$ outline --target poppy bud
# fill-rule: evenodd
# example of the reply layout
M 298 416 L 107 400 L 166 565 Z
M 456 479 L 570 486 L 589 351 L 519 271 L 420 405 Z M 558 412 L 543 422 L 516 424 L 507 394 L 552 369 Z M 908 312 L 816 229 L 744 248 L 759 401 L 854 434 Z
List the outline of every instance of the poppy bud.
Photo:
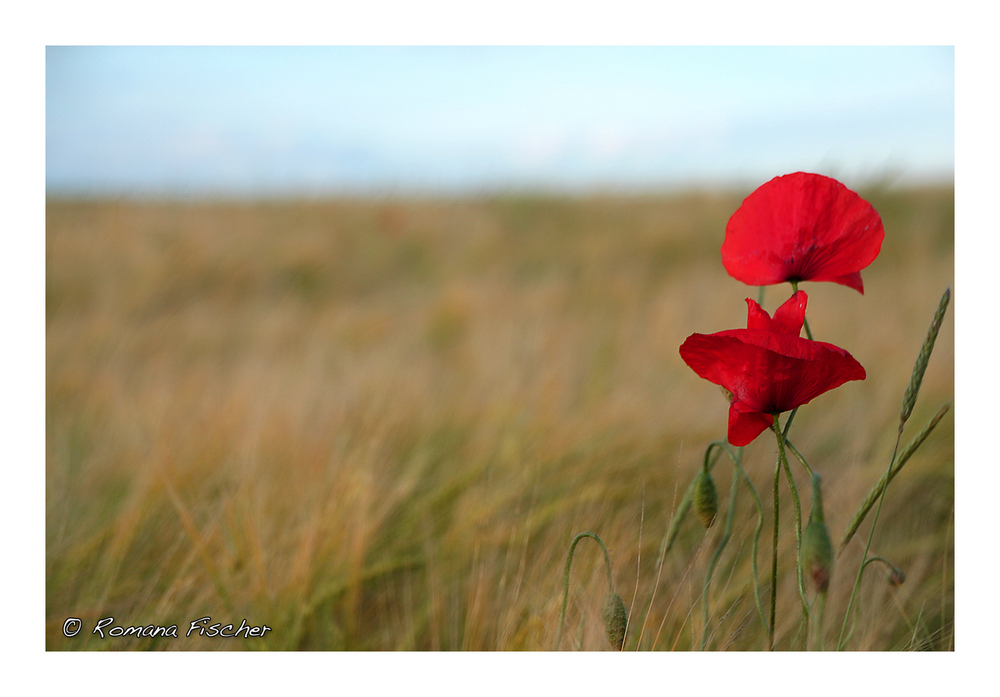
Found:
M 804 530 L 802 536 L 802 556 L 804 570 L 818 592 L 825 593 L 828 589 L 833 560 L 833 550 L 831 540 L 824 524 L 810 521 Z
M 898 587 L 904 583 L 906 579 L 905 573 L 900 569 L 894 568 L 890 574 L 888 580 L 889 584 L 893 586 Z
M 607 638 L 612 647 L 618 651 L 623 650 L 627 624 L 627 611 L 621 597 L 615 591 L 610 591 L 605 598 L 602 613 Z
M 713 479 L 707 470 L 702 470 L 697 479 L 693 499 L 694 512 L 706 529 L 711 527 L 717 514 L 718 506 L 718 498 Z
M 814 473 L 812 482 L 813 486 L 813 504 L 808 523 L 802 533 L 801 552 L 803 568 L 807 576 L 812 582 L 817 592 L 823 593 L 827 591 L 832 570 L 834 556 L 832 542 L 824 522 L 820 484 L 820 476 Z

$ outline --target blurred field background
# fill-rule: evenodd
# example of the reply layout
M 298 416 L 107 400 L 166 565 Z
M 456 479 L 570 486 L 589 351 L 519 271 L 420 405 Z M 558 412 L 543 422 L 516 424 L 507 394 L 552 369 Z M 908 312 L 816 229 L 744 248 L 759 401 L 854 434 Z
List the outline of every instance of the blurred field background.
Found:
M 556 637 L 567 545 L 579 531 L 597 532 L 609 546 L 616 586 L 630 612 L 627 649 L 696 649 L 704 632 L 698 597 L 721 524 L 706 531 L 691 517 L 661 569 L 656 556 L 673 510 L 699 467 L 707 443 L 725 436 L 727 402 L 681 362 L 677 349 L 687 335 L 745 326 L 746 298 L 757 292 L 727 276 L 718 257 L 726 222 L 748 190 L 621 197 L 510 197 L 255 202 L 48 201 L 46 227 L 46 645 L 50 649 L 548 650 Z M 881 256 L 864 272 L 865 296 L 839 285 L 807 283 L 809 321 L 816 338 L 845 347 L 868 369 L 868 380 L 845 385 L 801 408 L 789 437 L 823 476 L 827 524 L 836 543 L 860 500 L 889 464 L 904 389 L 941 292 L 954 283 L 954 190 L 875 186 L 861 192 L 884 217 L 886 237 Z M 870 566 L 861 590 L 859 623 L 847 647 L 861 651 L 954 648 L 953 409 L 889 488 L 871 550 L 905 569 L 907 582 L 893 589 L 882 567 Z M 750 497 L 741 489 L 736 528 L 712 583 L 709 649 L 758 650 L 767 646 L 750 586 L 750 537 L 757 519 Z M 607 650 L 600 614 L 607 583 L 599 547 L 586 540 L 576 549 L 563 649 Z M 783 482 L 777 649 L 801 648 L 790 498 Z M 903 442 L 953 396 L 953 322 L 950 308 Z M 835 643 L 869 527 L 868 521 L 836 563 L 827 610 L 827 644 Z M 179 639 L 100 639 L 89 634 L 96 620 L 112 615 L 118 624 L 178 625 Z M 201 617 L 273 627 L 259 639 L 183 638 L 189 622 Z M 766 434 L 746 449 L 744 464 L 768 506 L 776 447 Z M 758 564 L 766 602 L 770 562 L 770 523 L 766 519 Z M 721 459 L 714 472 L 724 512 L 732 469 Z M 61 625 L 67 616 L 83 618 L 85 631 L 67 640 Z M 763 305 L 772 312 L 790 289 L 771 287 Z M 807 513 L 809 482 L 792 462 Z

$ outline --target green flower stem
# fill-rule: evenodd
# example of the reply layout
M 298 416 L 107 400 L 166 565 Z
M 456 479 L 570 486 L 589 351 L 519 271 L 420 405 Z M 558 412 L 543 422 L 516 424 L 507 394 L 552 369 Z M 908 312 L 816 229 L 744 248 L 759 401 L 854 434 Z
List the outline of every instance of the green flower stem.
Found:
M 805 459 L 790 441 L 787 440 L 787 424 L 786 422 L 785 437 L 785 444 L 792 452 L 807 471 L 811 478 L 814 472 Z
M 848 622 L 851 617 L 851 612 L 855 598 L 859 589 L 863 574 L 868 562 L 868 556 L 881 508 L 884 501 L 887 485 L 881 490 L 869 534 L 856 578 L 849 600 L 838 641 L 837 650 L 843 650 L 846 640 L 845 633 Z M 897 436 L 891 460 L 884 477 L 887 483 L 895 463 L 902 433 L 901 428 Z
M 823 634 L 823 622 L 825 614 L 827 592 L 820 592 L 817 596 L 815 604 L 816 608 L 814 613 L 816 618 L 814 625 L 814 645 L 821 651 L 825 651 L 825 642 Z
M 694 500 L 694 491 L 698 484 L 698 478 L 694 477 L 680 501 L 660 544 L 660 550 L 656 556 L 656 582 L 653 586 L 653 594 L 649 598 L 639 632 L 639 638 L 636 645 L 642 642 L 642 638 L 646 625 L 646 620 L 656 598 L 656 589 L 660 584 L 660 572 L 663 568 L 663 561 L 667 558 L 667 554 L 673 547 L 682 523 Z M 707 472 L 711 470 L 724 448 L 731 458 L 733 454 L 729 449 L 729 444 L 724 441 L 718 440 L 710 442 L 705 450 L 705 457 L 702 463 L 702 469 Z
M 692 504 L 697 482 L 697 477 L 691 483 L 683 496 L 669 525 L 666 533 L 661 543 L 658 555 L 657 567 L 663 563 L 666 555 L 672 547 L 676 539 L 681 524 Z
M 905 574 L 898 567 L 888 560 L 880 556 L 871 556 L 864 563 L 865 566 L 873 562 L 879 562 L 888 567 L 893 574 L 905 577 Z
M 570 569 L 575 549 L 580 540 L 588 537 L 596 541 L 600 546 L 604 554 L 609 589 L 609 593 L 614 591 L 613 579 L 612 576 L 610 558 L 608 551 L 604 543 L 599 536 L 590 532 L 583 532 L 575 536 L 571 543 L 568 554 L 564 572 L 564 594 L 560 614 L 558 635 L 552 650 L 557 650 L 562 640 L 566 609 L 567 609 L 569 585 Z
M 703 630 L 700 650 L 705 650 L 709 634 L 709 595 L 711 579 L 719 559 L 731 536 L 735 512 L 738 487 L 740 479 L 739 469 L 734 468 L 731 488 L 729 505 L 723 535 L 709 564 L 703 589 L 702 602 Z
M 733 455 L 727 442 L 725 441 L 714 441 L 707 446 L 703 461 L 703 471 L 709 472 L 722 452 L 715 453 L 713 458 L 713 448 L 723 451 L 727 451 L 732 459 Z M 742 448 L 739 450 L 742 452 Z
M 870 556 L 862 564 L 859 570 L 859 576 L 863 573 L 872 562 L 879 562 L 890 568 L 891 576 L 897 576 L 898 580 L 897 585 L 905 579 L 905 574 L 897 567 L 885 558 L 878 556 Z M 915 627 L 901 607 L 899 607 L 900 612 L 908 625 L 912 631 L 916 631 Z M 853 623 L 851 629 L 846 638 L 838 642 L 838 650 L 853 636 L 854 628 Z M 845 614 L 845 624 L 850 614 L 850 605 L 846 616 Z
M 689 486 L 681 500 L 664 536 L 658 554 L 657 566 L 661 565 L 676 540 L 680 526 L 692 504 L 697 481 L 696 477 Z M 723 450 L 728 450 L 728 444 L 724 441 L 714 441 L 707 446 L 703 462 L 703 470 L 707 472 L 711 470 Z M 729 452 L 730 458 L 735 456 Z
M 648 616 L 655 598 L 655 590 L 659 583 L 660 571 L 666 556 L 676 540 L 681 525 L 687 513 L 691 508 L 698 480 L 695 476 L 678 505 L 659 548 L 656 566 L 657 570 L 657 576 L 654 588 L 654 595 L 650 597 L 645 610 L 638 641 L 641 642 L 646 619 Z M 736 458 L 725 441 L 714 441 L 707 446 L 703 462 L 703 471 L 710 471 L 724 449 L 731 458 Z M 738 452 L 742 455 L 742 447 Z
M 742 467 L 741 461 L 744 448 L 740 447 L 734 452 L 729 444 L 723 442 L 721 446 L 730 458 L 753 497 L 757 512 L 757 520 L 752 541 L 752 567 L 753 571 L 752 582 L 756 607 L 763 627 L 768 628 L 768 623 L 764 608 L 760 586 L 758 568 L 759 544 L 764 522 L 764 513 L 762 501 L 751 480 Z
M 803 621 L 806 627 L 806 636 L 808 636 L 808 627 L 811 610 L 806 595 L 803 577 L 801 554 L 802 532 L 801 508 L 796 485 L 786 455 L 784 445 L 784 438 L 776 417 L 772 428 L 776 435 L 778 445 L 780 461 L 784 468 L 793 499 L 795 514 L 796 560 L 797 583 L 803 612 Z
M 787 436 L 792 422 L 799 408 L 800 407 L 795 407 L 790 413 L 785 425 L 783 432 L 783 436 L 784 436 L 787 443 Z
M 777 569 L 777 556 L 779 525 L 779 486 L 781 470 L 781 461 L 780 456 L 777 461 L 773 485 L 773 523 L 771 585 L 770 610 L 770 617 L 768 629 L 768 650 L 773 650 L 774 644 L 776 613 Z

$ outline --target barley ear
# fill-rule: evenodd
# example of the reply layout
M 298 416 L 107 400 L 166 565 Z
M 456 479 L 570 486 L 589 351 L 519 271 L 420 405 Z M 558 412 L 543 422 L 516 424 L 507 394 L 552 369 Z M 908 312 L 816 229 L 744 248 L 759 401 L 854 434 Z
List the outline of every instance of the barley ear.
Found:
M 950 288 L 948 288 L 942 296 L 924 342 L 918 355 L 904 398 L 901 413 L 899 429 L 901 433 L 905 423 L 911 415 L 931 353 L 950 300 Z

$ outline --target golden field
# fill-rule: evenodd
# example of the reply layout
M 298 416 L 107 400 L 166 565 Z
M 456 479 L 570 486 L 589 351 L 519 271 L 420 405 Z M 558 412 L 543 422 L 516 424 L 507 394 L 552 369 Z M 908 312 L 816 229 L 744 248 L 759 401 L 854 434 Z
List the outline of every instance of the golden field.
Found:
M 698 378 L 681 360 L 677 348 L 688 335 L 744 326 L 749 288 L 727 276 L 718 257 L 726 222 L 750 190 L 625 197 L 530 197 L 244 202 L 48 201 L 46 225 L 46 643 L 48 649 L 289 650 L 549 650 L 557 635 L 567 548 L 579 531 L 598 533 L 610 549 L 614 583 L 630 612 L 626 649 L 690 650 L 761 650 L 767 645 L 752 593 L 750 542 L 757 516 L 747 489 L 740 490 L 733 532 L 710 587 L 708 627 L 702 623 L 701 584 L 723 525 L 706 530 L 690 515 L 662 566 L 656 556 L 673 512 L 699 467 L 708 442 L 725 437 L 727 404 L 715 386 Z M 865 295 L 839 285 L 804 283 L 814 337 L 846 348 L 865 366 L 869 377 L 823 395 L 799 410 L 789 437 L 823 476 L 827 523 L 835 544 L 859 503 L 890 462 L 904 390 L 938 300 L 954 280 L 954 194 L 952 188 L 900 189 L 880 187 L 861 192 L 882 214 L 887 234 L 881 255 L 864 273 Z M 905 570 L 908 580 L 896 589 L 879 564 L 870 565 L 861 588 L 858 622 L 846 647 L 855 650 L 953 649 L 954 408 L 889 487 L 871 548 Z M 562 649 L 608 650 L 600 613 L 607 585 L 600 548 L 584 539 L 574 559 Z M 795 572 L 792 506 L 782 481 L 776 649 L 804 648 Z M 954 396 L 953 306 L 945 320 L 903 443 Z M 826 612 L 826 644 L 835 646 L 872 516 L 837 559 Z M 744 465 L 769 511 L 776 445 L 766 432 L 744 451 Z M 264 636 L 225 639 L 184 633 L 197 618 L 270 627 Z M 177 625 L 180 637 L 100 637 L 91 630 L 107 616 L 117 625 Z M 769 598 L 771 534 L 768 514 L 757 561 L 765 601 Z M 714 469 L 722 516 L 729 502 L 732 468 L 724 457 Z M 790 292 L 787 286 L 767 288 L 764 305 L 771 312 Z M 82 618 L 84 631 L 70 639 L 62 634 L 66 617 Z M 793 460 L 805 516 L 809 479 Z

